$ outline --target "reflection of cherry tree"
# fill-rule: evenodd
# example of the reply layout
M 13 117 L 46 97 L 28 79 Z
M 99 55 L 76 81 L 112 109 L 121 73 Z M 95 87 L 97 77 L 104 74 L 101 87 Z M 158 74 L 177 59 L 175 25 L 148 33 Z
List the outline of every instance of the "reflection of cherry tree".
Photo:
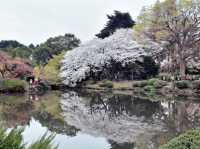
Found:
M 111 140 L 109 140 L 109 142 L 111 145 L 111 149 L 134 149 L 135 145 L 134 143 L 127 143 L 129 142 L 123 143 L 118 143 Z
M 96 93 L 78 92 L 80 93 L 72 92 L 66 92 L 61 99 L 61 107 L 63 111 L 63 115 L 65 119 L 65 121 L 79 129 L 83 132 L 95 136 L 101 136 L 107 138 L 114 149 L 120 147 L 136 147 L 144 145 L 144 148 L 153 149 L 158 148 L 161 144 L 165 143 L 170 139 L 179 134 L 187 130 L 192 128 L 196 128 L 200 126 L 198 117 L 200 114 L 200 103 L 192 101 L 159 101 L 155 102 L 130 95 L 125 95 L 106 93 Z
M 109 97 L 104 97 L 100 94 L 95 94 L 95 96 L 92 96 L 92 98 L 90 102 L 90 108 L 91 114 L 100 113 L 103 111 L 108 114 L 110 118 L 119 117 L 117 116 L 126 115 L 132 116 L 135 115 L 139 117 L 144 117 L 147 119 L 152 119 L 158 110 L 159 108 L 160 103 L 158 102 L 152 102 L 149 100 L 144 100 L 138 97 L 134 97 L 129 95 L 113 95 Z
M 65 121 L 79 129 L 84 133 L 91 134 L 89 135 L 95 136 L 104 137 L 115 142 L 119 145 L 119 144 L 123 144 L 127 142 L 134 142 L 138 135 L 143 134 L 152 136 L 151 135 L 158 131 L 161 131 L 163 126 L 162 122 L 153 118 L 154 113 L 159 109 L 159 102 L 152 102 L 147 100 L 143 100 L 135 99 L 131 96 L 116 95 L 112 95 L 90 94 L 86 95 L 86 94 L 80 96 L 74 92 L 66 92 L 61 99 L 61 106 L 65 120 Z

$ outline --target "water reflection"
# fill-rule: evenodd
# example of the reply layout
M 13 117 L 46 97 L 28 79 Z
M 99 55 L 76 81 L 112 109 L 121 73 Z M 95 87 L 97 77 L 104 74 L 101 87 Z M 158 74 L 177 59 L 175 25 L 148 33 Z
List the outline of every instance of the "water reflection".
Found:
M 56 133 L 55 144 L 60 144 L 59 149 L 73 148 L 74 149 L 153 149 L 157 149 L 162 144 L 167 142 L 171 138 L 189 129 L 199 127 L 200 123 L 200 103 L 197 101 L 188 100 L 176 101 L 153 101 L 132 95 L 107 93 L 107 92 L 80 92 L 69 91 L 64 93 L 57 92 L 53 92 L 40 96 L 33 95 L 31 99 L 30 96 L 15 95 L 12 96 L 0 95 L 0 125 L 6 128 L 12 128 L 18 126 L 24 126 L 25 128 L 24 134 L 25 142 L 34 141 L 48 130 L 48 131 Z
M 89 134 L 93 136 L 98 136 L 105 137 L 110 143 L 113 148 L 123 148 L 127 149 L 136 147 L 137 148 L 154 149 L 158 148 L 161 144 L 166 143 L 169 139 L 186 130 L 193 128 L 199 127 L 200 105 L 198 102 L 190 101 L 153 101 L 144 99 L 130 95 L 124 95 L 105 93 L 84 93 L 68 92 L 62 95 L 61 105 L 65 119 L 69 124 L 74 126 L 78 128 L 83 132 Z

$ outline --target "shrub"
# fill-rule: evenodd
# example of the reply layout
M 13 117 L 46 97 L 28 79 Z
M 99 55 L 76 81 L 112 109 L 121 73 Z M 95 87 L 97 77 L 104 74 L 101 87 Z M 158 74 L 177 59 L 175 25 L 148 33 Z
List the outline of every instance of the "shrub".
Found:
M 114 86 L 112 81 L 105 80 L 103 81 L 99 84 L 100 87 L 113 88 L 113 86 Z
M 200 130 L 191 130 L 193 131 L 189 131 L 173 139 L 166 144 L 160 147 L 159 149 L 199 149 L 200 147 Z
M 38 95 L 39 93 L 41 95 L 47 91 L 51 89 L 51 88 L 48 82 L 46 81 L 41 81 L 41 83 L 40 81 L 36 87 L 36 91 Z
M 175 86 L 179 89 L 185 89 L 189 88 L 189 82 L 184 80 L 183 81 L 179 81 L 175 82 Z
M 157 89 L 161 88 L 167 85 L 167 82 L 160 80 L 158 80 L 154 82 L 153 86 Z
M 156 89 L 152 86 L 148 85 L 144 87 L 144 90 L 150 92 Z
M 152 96 L 156 95 L 155 94 L 155 87 L 150 85 L 148 85 L 144 87 L 144 91 L 146 91 L 147 95 Z
M 54 140 L 54 135 L 50 135 L 44 134 L 41 138 L 41 139 L 32 144 L 28 147 L 27 148 L 23 142 L 23 138 L 22 135 L 23 129 L 12 129 L 11 132 L 7 133 L 6 130 L 2 129 L 0 129 L 0 149 L 55 149 L 58 147 L 54 147 L 52 144 L 53 138 Z
M 147 85 L 147 81 L 136 81 L 133 83 L 133 87 L 145 87 Z
M 198 90 L 200 90 L 200 80 L 195 80 L 197 81 L 193 81 L 192 84 L 192 88 Z
M 26 82 L 22 80 L 16 79 L 6 79 L 8 80 L 3 80 L 1 81 L 0 90 L 4 92 L 25 92 L 26 84 Z
M 2 52 L 0 52 L 0 63 L 1 71 L 0 73 L 2 78 L 20 78 L 22 79 L 26 77 L 27 76 L 32 75 L 32 71 L 33 71 L 31 64 L 28 60 L 23 59 L 19 58 L 13 58 L 6 53 Z
M 154 79 L 150 79 L 147 81 L 147 85 L 153 86 L 154 84 L 157 80 L 158 79 L 152 78 Z

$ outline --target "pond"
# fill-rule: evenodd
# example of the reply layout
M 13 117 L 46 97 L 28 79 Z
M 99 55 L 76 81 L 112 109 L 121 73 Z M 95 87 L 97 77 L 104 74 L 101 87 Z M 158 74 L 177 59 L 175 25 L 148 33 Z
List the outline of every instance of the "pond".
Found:
M 25 143 L 29 142 L 30 143 L 36 140 L 46 132 L 56 134 L 54 141 L 55 144 L 59 144 L 59 149 L 125 149 L 158 149 L 158 147 L 179 134 L 194 128 L 199 128 L 200 124 L 200 101 L 178 99 L 180 100 L 167 100 L 163 98 L 159 100 L 137 96 L 133 94 L 105 92 L 71 91 L 67 91 L 63 92 L 51 92 L 42 96 L 30 95 L 0 95 L 0 122 L 1 126 L 9 129 L 16 127 L 24 127 L 23 137 Z

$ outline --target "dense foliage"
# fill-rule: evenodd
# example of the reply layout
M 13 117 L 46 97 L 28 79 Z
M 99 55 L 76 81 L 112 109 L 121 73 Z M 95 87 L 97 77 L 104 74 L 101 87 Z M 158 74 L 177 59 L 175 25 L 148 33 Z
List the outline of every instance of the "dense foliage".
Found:
M 13 40 L 3 40 L 1 41 L 0 42 L 0 49 L 9 49 L 21 47 L 23 47 L 25 46 L 17 41 Z
M 193 131 L 189 131 L 184 134 L 181 135 L 175 138 L 170 141 L 165 145 L 161 146 L 160 149 L 198 149 L 200 146 L 200 130 L 191 130 Z
M 16 79 L 3 79 L 5 80 L 0 80 L 0 92 L 7 93 L 24 93 L 26 89 L 26 82 L 22 80 Z
M 29 60 L 31 61 L 33 65 L 46 65 L 50 59 L 52 59 L 54 55 L 57 55 L 63 52 L 64 51 L 70 50 L 74 48 L 79 46 L 80 42 L 80 40 L 73 34 L 68 33 L 63 36 L 58 36 L 49 38 L 47 41 L 39 45 L 35 46 L 32 44 L 31 44 L 28 46 L 26 46 L 22 44 L 17 41 L 11 40 L 4 40 L 0 41 L 0 51 L 7 53 L 9 55 L 14 58 L 20 58 L 24 59 Z
M 0 51 L 6 52 L 7 53 L 11 56 L 15 58 L 16 57 L 27 59 L 29 59 L 32 53 L 32 49 L 22 44 L 17 41 L 9 40 L 3 40 L 1 41 L 0 42 Z
M 0 149 L 55 149 L 58 147 L 54 147 L 52 144 L 52 140 L 53 142 L 54 136 L 52 135 L 48 135 L 46 134 L 39 139 L 41 140 L 39 140 L 27 147 L 23 142 L 23 136 L 22 138 L 23 129 L 13 129 L 7 134 L 6 130 L 0 129 Z
M 32 74 L 32 67 L 30 63 L 30 62 L 20 58 L 13 58 L 7 54 L 3 52 L 0 52 L 0 73 L 2 78 L 23 78 Z
M 71 86 L 76 86 L 78 82 L 80 82 L 86 79 L 91 76 L 98 76 L 98 74 L 102 72 L 105 74 L 105 68 L 111 67 L 112 71 L 116 65 L 116 71 L 119 71 L 118 67 L 123 68 L 127 68 L 130 73 L 132 69 L 137 72 L 132 73 L 140 74 L 140 68 L 143 66 L 137 64 L 143 63 L 144 57 L 149 55 L 144 51 L 149 51 L 148 47 L 145 47 L 137 43 L 133 38 L 133 34 L 132 29 L 121 29 L 116 31 L 113 35 L 107 38 L 103 39 L 95 39 L 73 50 L 66 53 L 62 62 L 61 71 L 62 71 L 60 75 L 64 80 L 64 84 Z M 141 74 L 145 74 L 146 70 L 142 71 L 144 72 Z M 114 75 L 110 77 L 115 78 Z M 109 76 L 108 73 L 105 77 Z M 129 70 L 129 66 L 131 66 L 130 68 Z M 139 66 L 139 69 L 135 69 L 138 68 Z
M 191 64 L 192 61 L 199 62 L 199 58 L 197 58 L 199 51 L 199 35 L 200 31 L 199 27 L 200 23 L 199 18 L 200 12 L 199 5 L 196 0 L 166 0 L 161 2 L 157 1 L 154 6 L 143 8 L 138 18 L 137 24 L 134 28 L 135 34 L 139 40 L 143 40 L 146 38 L 158 43 L 165 51 L 165 59 L 168 61 L 169 67 L 168 71 L 172 73 L 178 73 L 182 76 L 185 76 L 187 67 L 193 65 L 193 67 L 198 66 L 194 63 Z
M 39 47 L 34 48 L 32 56 L 33 58 L 34 64 L 39 65 L 46 65 L 50 59 L 52 59 L 54 55 L 57 55 L 63 52 L 64 51 L 70 50 L 74 48 L 79 46 L 80 42 L 80 41 L 75 35 L 71 34 L 66 34 L 63 36 L 59 36 L 50 38 L 45 42 L 38 46 Z
M 14 58 L 18 57 L 21 58 L 26 59 L 30 59 L 30 58 L 32 54 L 32 50 L 34 50 L 27 47 L 17 47 L 19 48 L 11 49 L 9 51 L 9 49 L 4 52 L 6 52 L 12 56 Z
M 80 40 L 73 34 L 66 34 L 63 36 L 58 36 L 53 38 L 49 38 L 44 44 L 45 45 L 51 49 L 50 52 L 52 55 L 56 55 L 61 53 L 63 51 L 69 50 L 75 48 L 79 46 L 80 42 Z
M 129 13 L 123 13 L 119 11 L 115 11 L 113 15 L 107 15 L 108 19 L 108 21 L 105 27 L 101 30 L 99 34 L 95 35 L 99 38 L 103 38 L 102 39 L 107 37 L 113 34 L 117 29 L 124 28 L 131 28 L 135 25 L 135 21 L 133 21 Z
M 35 65 L 43 65 L 47 64 L 50 59 L 53 58 L 52 54 L 50 52 L 51 49 L 49 47 L 45 46 L 40 46 L 34 49 L 32 57 L 33 57 L 33 61 Z
M 54 83 L 58 83 L 61 82 L 61 78 L 59 76 L 60 67 L 60 63 L 64 56 L 64 53 L 62 53 L 60 54 L 55 56 L 50 60 L 49 61 L 47 64 L 46 66 L 45 64 L 44 71 L 44 75 L 45 79 Z

